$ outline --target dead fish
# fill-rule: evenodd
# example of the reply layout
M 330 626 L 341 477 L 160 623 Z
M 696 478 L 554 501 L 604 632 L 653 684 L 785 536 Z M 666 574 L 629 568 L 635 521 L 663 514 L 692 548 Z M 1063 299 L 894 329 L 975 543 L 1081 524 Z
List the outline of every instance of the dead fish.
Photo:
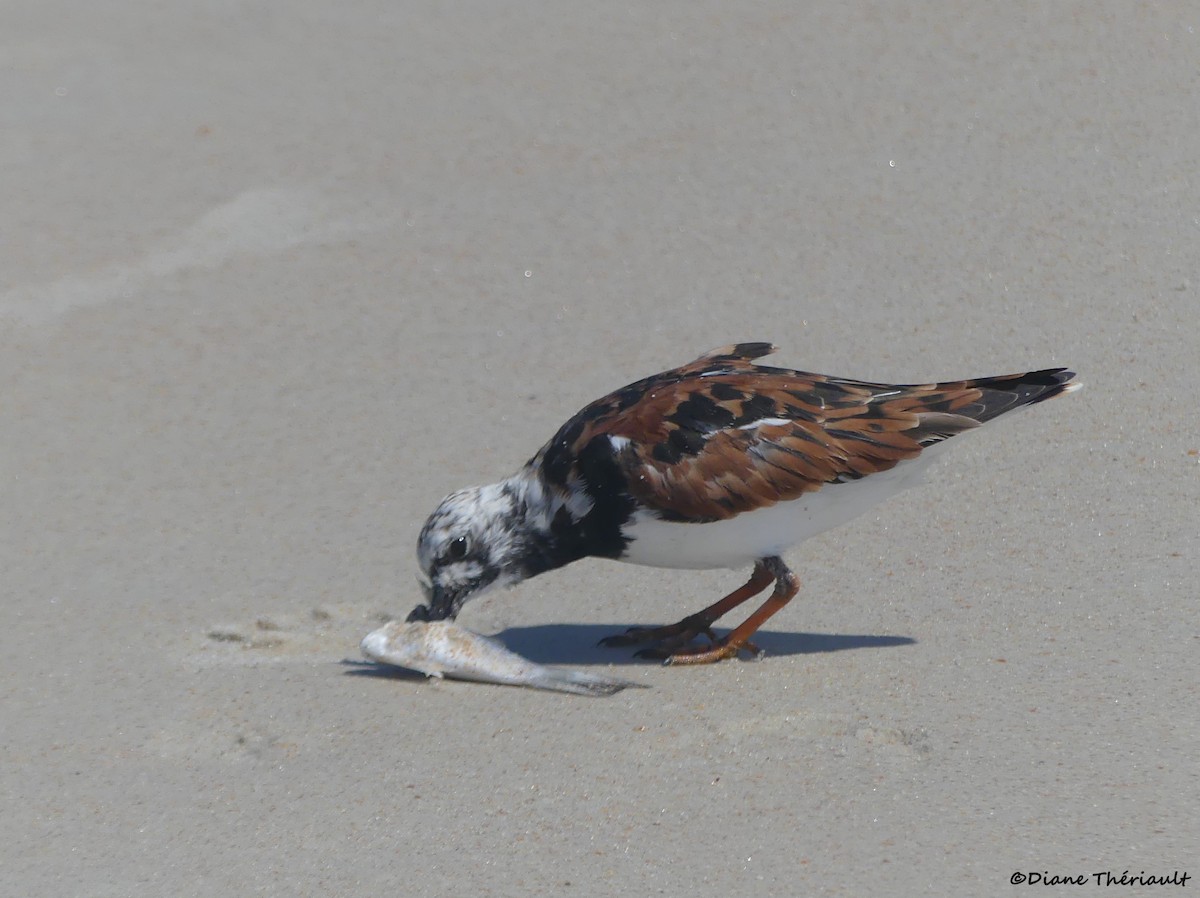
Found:
M 535 663 L 509 650 L 496 641 L 468 630 L 449 620 L 403 622 L 393 621 L 370 633 L 362 640 L 361 651 L 370 660 L 416 670 L 432 677 L 446 677 L 596 696 L 612 695 L 628 687 L 643 687 L 637 683 L 585 672 L 556 669 Z

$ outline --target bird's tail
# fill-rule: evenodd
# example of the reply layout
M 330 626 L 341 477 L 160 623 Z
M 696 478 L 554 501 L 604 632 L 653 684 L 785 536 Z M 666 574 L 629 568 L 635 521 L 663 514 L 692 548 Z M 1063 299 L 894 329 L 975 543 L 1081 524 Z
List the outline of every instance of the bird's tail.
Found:
M 956 413 L 971 418 L 982 424 L 1017 408 L 1038 403 L 1078 389 L 1083 385 L 1074 379 L 1076 373 L 1065 368 L 1052 368 L 1026 373 L 980 378 L 965 382 L 963 386 L 979 390 L 979 398 L 967 406 L 954 409 Z

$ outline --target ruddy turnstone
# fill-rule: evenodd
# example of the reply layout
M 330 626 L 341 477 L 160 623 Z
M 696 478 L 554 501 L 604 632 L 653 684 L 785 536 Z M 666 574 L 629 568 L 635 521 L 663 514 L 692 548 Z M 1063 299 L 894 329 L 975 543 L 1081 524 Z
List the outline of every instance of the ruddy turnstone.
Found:
M 694 569 L 754 567 L 748 581 L 729 595 L 671 626 L 633 629 L 602 641 L 606 645 L 652 644 L 639 654 L 671 663 L 708 663 L 748 651 L 760 654 L 749 638 L 797 593 L 800 582 L 780 557 L 785 550 L 816 534 L 846 522 L 918 481 L 945 441 L 1005 413 L 1077 389 L 1074 373 L 1063 368 L 918 386 L 878 384 L 753 364 L 775 348 L 766 342 L 746 342 L 714 349 L 689 364 L 640 380 L 586 406 L 563 425 L 524 467 L 500 483 L 453 492 L 430 516 L 419 537 L 418 558 L 427 581 L 427 605 L 416 606 L 408 620 L 454 619 L 466 600 L 492 587 L 507 586 L 590 555 L 657 567 Z M 723 615 L 775 583 L 767 601 L 726 636 L 718 638 L 710 628 Z M 691 643 L 702 634 L 708 645 Z

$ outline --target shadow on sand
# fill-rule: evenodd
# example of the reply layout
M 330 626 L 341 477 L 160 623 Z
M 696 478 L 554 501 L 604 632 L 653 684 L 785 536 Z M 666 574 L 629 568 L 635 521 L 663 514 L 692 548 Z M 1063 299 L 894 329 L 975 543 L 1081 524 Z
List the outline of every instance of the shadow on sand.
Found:
M 620 664 L 657 664 L 661 662 L 633 657 L 636 647 L 608 648 L 597 645 L 602 638 L 623 632 L 627 627 L 619 624 L 555 624 L 506 628 L 493 637 L 511 651 L 539 664 L 574 666 Z M 754 635 L 753 640 L 766 654 L 767 658 L 873 648 L 889 648 L 915 644 L 916 639 L 901 636 L 803 633 L 765 630 Z M 350 668 L 347 674 L 403 679 L 424 677 L 419 674 L 396 667 L 348 659 L 343 663 Z M 717 628 L 718 636 L 729 631 Z
M 612 648 L 596 645 L 604 637 L 623 632 L 627 626 L 622 624 L 555 623 L 533 627 L 511 627 L 492 636 L 506 648 L 538 664 L 582 665 L 593 664 L 660 664 L 656 661 L 633 657 L 636 647 Z M 777 630 L 759 630 L 753 640 L 770 657 L 780 658 L 792 654 L 817 654 L 823 652 L 843 652 L 853 648 L 890 648 L 913 645 L 918 641 L 906 636 L 879 636 L 827 633 L 781 633 Z M 346 660 L 352 674 L 402 677 L 407 674 L 398 667 Z M 716 634 L 724 636 L 729 630 L 717 629 Z
M 509 649 L 537 663 L 561 665 L 614 664 L 657 664 L 661 662 L 632 657 L 637 647 L 608 648 L 597 645 L 602 638 L 623 632 L 628 625 L 616 624 L 556 624 L 525 627 L 512 627 L 498 633 L 495 637 Z M 884 648 L 915 644 L 916 639 L 900 636 L 799 633 L 762 630 L 751 639 L 770 657 L 776 657 L 869 648 Z M 719 637 L 727 634 L 729 629 L 714 628 Z

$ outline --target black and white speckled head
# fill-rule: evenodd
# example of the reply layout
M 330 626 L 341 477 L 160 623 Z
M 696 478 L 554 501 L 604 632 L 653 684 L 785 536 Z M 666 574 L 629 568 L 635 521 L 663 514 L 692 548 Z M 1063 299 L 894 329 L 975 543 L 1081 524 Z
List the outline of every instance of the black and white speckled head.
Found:
M 510 585 L 524 578 L 522 559 L 527 541 L 526 502 L 509 480 L 501 483 L 461 490 L 446 497 L 425 523 L 418 540 L 418 562 L 427 583 L 427 605 L 415 608 L 408 620 L 435 620 L 455 617 L 466 600 L 492 587 Z

